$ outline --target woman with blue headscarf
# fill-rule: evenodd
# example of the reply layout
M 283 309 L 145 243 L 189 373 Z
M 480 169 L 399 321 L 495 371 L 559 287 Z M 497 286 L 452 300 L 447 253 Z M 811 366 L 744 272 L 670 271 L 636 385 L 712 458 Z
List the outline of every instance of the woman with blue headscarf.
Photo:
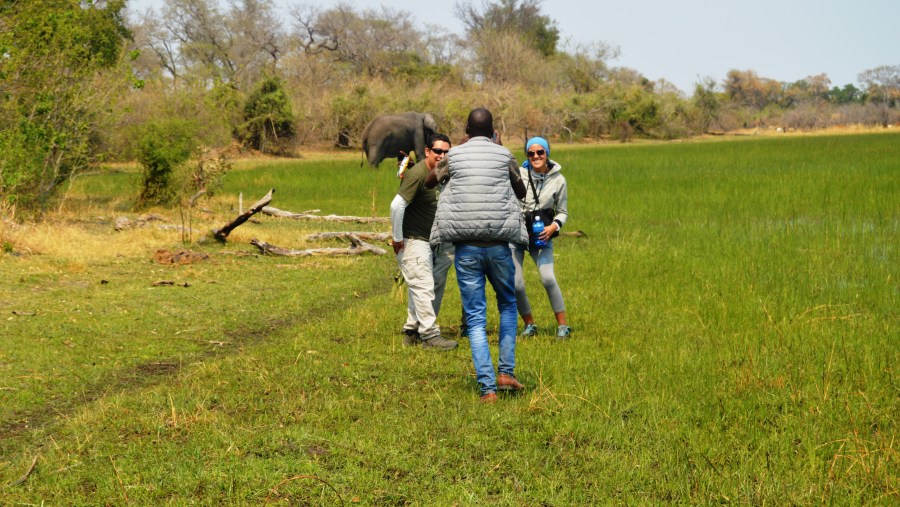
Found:
M 568 218 L 567 207 L 567 186 L 560 164 L 550 159 L 550 147 L 548 141 L 541 137 L 533 137 L 526 142 L 525 146 L 527 158 L 520 169 L 521 176 L 527 187 L 527 194 L 522 202 L 523 212 L 529 218 L 539 210 L 545 210 L 545 215 L 553 218 L 544 224 L 544 231 L 537 237 L 542 241 L 537 244 L 532 240 L 526 249 L 538 268 L 543 285 L 547 293 L 557 321 L 556 337 L 560 339 L 566 339 L 572 331 L 568 324 L 563 297 L 555 276 L 552 239 L 565 224 Z M 523 273 L 524 255 L 526 247 L 522 245 L 510 244 L 513 254 L 515 269 L 515 282 L 518 311 L 524 321 L 525 327 L 521 336 L 528 337 L 536 335 L 538 331 L 526 292 Z M 526 224 L 530 230 L 532 223 Z

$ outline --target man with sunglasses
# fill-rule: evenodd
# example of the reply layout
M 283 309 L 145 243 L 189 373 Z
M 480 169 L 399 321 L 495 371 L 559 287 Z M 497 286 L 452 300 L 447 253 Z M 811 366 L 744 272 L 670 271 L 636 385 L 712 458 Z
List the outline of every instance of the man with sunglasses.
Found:
M 437 190 L 424 187 L 425 179 L 434 169 L 450 148 L 450 139 L 444 134 L 433 134 L 426 142 L 425 157 L 404 174 L 397 194 L 391 204 L 392 246 L 408 288 L 408 314 L 403 329 L 405 345 L 416 345 L 421 343 L 422 347 L 438 350 L 450 350 L 457 347 L 458 342 L 443 338 L 436 321 L 451 260 L 445 255 L 434 255 L 429 241 L 436 210 L 438 197 Z M 440 293 L 440 297 L 436 297 L 436 288 Z

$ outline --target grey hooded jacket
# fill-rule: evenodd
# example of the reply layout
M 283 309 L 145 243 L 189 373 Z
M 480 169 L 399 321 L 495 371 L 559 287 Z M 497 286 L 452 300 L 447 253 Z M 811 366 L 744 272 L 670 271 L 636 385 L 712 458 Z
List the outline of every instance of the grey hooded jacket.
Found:
M 519 168 L 521 178 L 526 182 L 527 190 L 526 196 L 522 203 L 523 212 L 529 212 L 535 209 L 555 209 L 554 220 L 559 222 L 560 229 L 565 225 L 568 218 L 567 203 L 567 184 L 565 178 L 561 173 L 563 167 L 554 161 L 549 160 L 551 168 L 547 173 L 543 175 L 532 173 L 530 169 L 523 166 Z M 529 182 L 529 173 L 531 173 L 531 181 L 534 185 L 534 189 Z
M 519 202 L 510 183 L 510 165 L 516 166 L 515 160 L 509 150 L 485 137 L 474 137 L 464 144 L 453 147 L 447 154 L 449 179 L 440 194 L 430 240 L 434 246 L 444 242 L 487 241 L 498 241 L 527 244 L 528 237 Z

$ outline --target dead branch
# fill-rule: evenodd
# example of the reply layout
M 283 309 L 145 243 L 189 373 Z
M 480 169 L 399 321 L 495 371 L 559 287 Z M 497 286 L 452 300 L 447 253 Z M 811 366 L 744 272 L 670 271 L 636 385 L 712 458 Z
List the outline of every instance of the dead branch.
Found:
M 316 476 L 310 475 L 299 475 L 283 480 L 270 491 L 266 498 L 266 503 L 269 503 L 271 497 L 278 494 L 278 488 L 283 485 L 289 482 L 301 479 L 309 479 L 321 482 L 330 488 L 337 496 L 340 501 L 342 506 L 344 505 L 344 501 L 339 492 L 328 482 Z
M 250 243 L 258 248 L 264 254 L 268 254 L 286 256 L 309 256 L 328 255 L 332 256 L 349 255 L 359 255 L 367 252 L 376 255 L 383 255 L 387 253 L 386 250 L 374 246 L 351 234 L 347 239 L 351 241 L 351 246 L 347 248 L 319 248 L 300 250 L 295 250 L 278 247 L 256 239 L 252 239 Z
M 178 286 L 187 288 L 190 287 L 190 284 L 186 282 L 178 284 L 173 281 L 165 280 L 161 280 L 153 283 L 152 282 L 152 286 L 156 287 L 161 286 Z
M 212 231 L 213 237 L 219 241 L 224 243 L 231 231 L 245 222 L 253 215 L 259 212 L 272 201 L 275 189 L 273 188 L 261 199 L 251 206 L 249 210 L 241 214 L 231 222 L 227 224 L 220 229 L 215 229 Z
M 189 207 L 193 207 L 194 204 L 196 200 L 204 194 L 206 193 L 206 189 L 204 188 L 202 189 L 201 189 L 192 196 L 189 199 Z
M 561 230 L 560 235 L 564 236 L 579 237 L 586 237 L 586 233 L 582 232 L 584 231 L 576 230 L 578 231 L 562 231 Z
M 385 223 L 389 222 L 389 217 L 366 217 L 350 216 L 328 215 L 323 216 L 306 213 L 295 213 L 281 210 L 270 206 L 267 206 L 262 209 L 262 213 L 281 218 L 288 218 L 302 220 L 317 220 L 341 222 L 372 223 Z
M 130 504 L 130 500 L 128 496 L 127 492 L 122 480 L 118 469 L 116 466 L 112 456 L 108 456 L 115 474 L 118 484 L 121 489 L 126 502 L 126 504 Z
M 30 466 L 23 476 L 8 485 L 11 487 L 17 486 L 24 483 L 32 473 L 36 467 L 36 464 L 40 456 L 41 455 L 36 455 L 33 460 Z
M 172 252 L 166 249 L 159 249 L 154 255 L 153 260 L 159 264 L 190 264 L 201 261 L 209 260 L 211 258 L 208 254 L 200 252 L 194 252 L 191 250 L 183 250 L 176 252 Z
M 147 226 L 153 221 L 168 222 L 163 216 L 156 214 L 143 214 L 133 221 L 129 220 L 127 217 L 123 216 L 118 217 L 115 221 L 115 229 L 119 231 L 132 228 L 142 228 Z M 160 225 L 156 226 L 161 228 L 164 226 Z
M 172 230 L 182 232 L 196 233 L 200 231 L 198 231 L 194 228 L 171 224 L 162 224 L 157 226 L 157 229 L 162 230 Z
M 325 232 L 307 235 L 306 240 L 311 241 L 315 241 L 333 239 L 350 239 L 350 236 L 354 236 L 360 239 L 371 241 L 386 241 L 391 237 L 390 233 L 382 232 L 384 233 L 353 231 L 347 231 L 343 232 Z

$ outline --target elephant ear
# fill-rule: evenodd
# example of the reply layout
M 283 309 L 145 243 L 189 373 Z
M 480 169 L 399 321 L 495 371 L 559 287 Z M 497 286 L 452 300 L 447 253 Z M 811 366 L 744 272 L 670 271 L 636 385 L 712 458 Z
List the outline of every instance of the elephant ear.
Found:
M 423 117 L 423 124 L 425 129 L 430 131 L 434 133 L 438 132 L 438 126 L 433 118 L 430 114 L 426 113 Z

